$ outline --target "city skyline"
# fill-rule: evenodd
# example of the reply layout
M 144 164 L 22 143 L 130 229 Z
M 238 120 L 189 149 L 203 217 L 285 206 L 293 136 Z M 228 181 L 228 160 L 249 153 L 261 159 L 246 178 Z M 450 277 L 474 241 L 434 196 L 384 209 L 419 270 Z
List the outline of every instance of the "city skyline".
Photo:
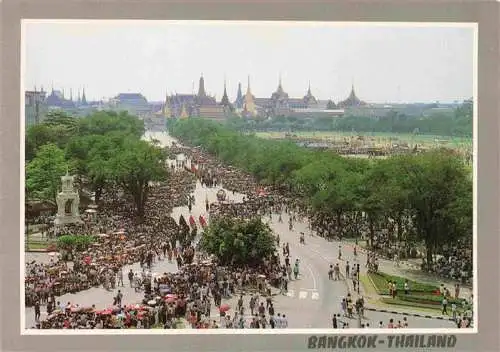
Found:
M 339 101 L 347 98 L 353 85 L 359 97 L 368 102 L 451 102 L 467 99 L 473 96 L 474 30 L 470 27 L 447 27 L 439 26 L 427 27 L 371 26 L 364 24 L 360 26 L 303 22 L 299 23 L 184 21 L 38 21 L 23 23 L 25 55 L 24 89 L 64 90 L 67 98 L 73 92 L 73 100 L 84 87 L 88 100 L 98 100 L 129 92 L 141 93 L 150 101 L 162 101 L 166 94 L 191 94 L 197 90 L 199 77 L 203 74 L 207 92 L 221 100 L 225 80 L 230 101 L 234 101 L 239 82 L 245 92 L 250 75 L 252 93 L 257 97 L 268 97 L 277 89 L 280 76 L 285 91 L 292 97 L 305 96 L 310 83 L 312 92 L 318 99 Z M 328 41 L 336 45 L 323 45 Z

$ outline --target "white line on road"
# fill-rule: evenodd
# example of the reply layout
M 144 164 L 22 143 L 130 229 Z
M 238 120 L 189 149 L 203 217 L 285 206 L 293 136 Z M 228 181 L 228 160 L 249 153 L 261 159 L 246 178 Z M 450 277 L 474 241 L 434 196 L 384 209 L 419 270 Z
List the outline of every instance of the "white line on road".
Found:
M 308 292 L 306 291 L 300 291 L 299 295 L 299 299 L 306 299 L 307 297 Z
M 289 297 L 294 297 L 294 290 L 288 290 L 289 291 L 285 294 Z
M 312 292 L 312 294 L 311 299 L 314 300 L 319 300 L 319 293 L 317 292 Z
M 311 275 L 311 277 L 313 281 L 313 289 L 316 289 L 317 288 L 317 284 L 315 276 L 313 271 L 312 270 L 310 265 L 306 264 L 305 263 L 306 268 L 307 268 Z

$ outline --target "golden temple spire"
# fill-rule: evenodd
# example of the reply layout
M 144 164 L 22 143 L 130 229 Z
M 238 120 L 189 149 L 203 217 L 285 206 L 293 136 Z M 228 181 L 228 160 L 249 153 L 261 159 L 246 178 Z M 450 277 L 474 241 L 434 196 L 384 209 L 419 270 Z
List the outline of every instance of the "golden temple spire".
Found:
M 251 115 L 255 115 L 256 113 L 256 108 L 253 96 L 251 92 L 250 83 L 250 75 L 248 75 L 248 83 L 247 90 L 246 94 L 244 98 L 244 105 L 243 107 L 245 112 Z
M 247 95 L 250 91 L 251 93 L 250 82 L 250 75 L 248 75 L 247 88 Z

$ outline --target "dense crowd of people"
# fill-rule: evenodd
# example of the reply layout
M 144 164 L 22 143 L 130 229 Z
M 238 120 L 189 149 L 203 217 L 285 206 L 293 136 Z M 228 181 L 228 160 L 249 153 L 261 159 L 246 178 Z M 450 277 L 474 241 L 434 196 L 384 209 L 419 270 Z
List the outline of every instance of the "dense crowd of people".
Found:
M 320 216 L 312 214 L 307 206 L 290 194 L 289 190 L 263 187 L 252 177 L 242 171 L 219 162 L 199 148 L 189 148 L 174 144 L 170 149 L 170 155 L 184 154 L 187 158 L 180 163 L 171 160 L 169 166 L 173 171 L 166 182 L 159 182 L 151 187 L 144 217 L 139 219 L 134 216 L 134 204 L 118 189 L 110 189 L 102 195 L 97 213 L 80 224 L 61 227 L 54 227 L 46 216 L 41 218 L 47 224 L 50 237 L 65 234 L 95 234 L 99 240 L 83 250 L 70 249 L 54 254 L 48 263 L 26 262 L 26 305 L 35 307 L 36 327 L 46 329 L 154 328 L 178 328 L 186 324 L 192 328 L 286 328 L 289 324 L 286 316 L 275 311 L 271 291 L 273 287 L 286 293 L 288 282 L 299 269 L 299 263 L 291 263 L 287 244 L 283 244 L 283 256 L 275 255 L 258 267 L 230 268 L 219 266 L 215 258 L 209 258 L 198 250 L 195 240 L 199 230 L 197 224 L 190 221 L 187 235 L 183 225 L 184 218 L 178 222 L 169 215 L 174 207 L 188 206 L 190 213 L 193 202 L 206 202 L 207 220 L 219 217 L 249 218 L 256 216 L 268 216 L 274 221 L 283 221 L 280 215 L 273 219 L 273 214 L 290 213 L 290 229 L 294 222 L 309 218 L 311 230 L 325 237 L 334 230 L 335 224 Z M 124 285 L 127 278 L 130 286 L 144 294 L 143 301 L 124 305 L 118 292 L 110 308 L 101 310 L 92 307 L 81 307 L 76 304 L 59 302 L 56 297 L 100 286 L 109 291 Z M 195 199 L 191 196 L 197 181 L 207 188 L 225 188 L 229 193 L 211 205 L 207 200 Z M 158 274 L 152 272 L 155 262 L 162 260 L 177 262 L 178 272 Z M 343 315 L 352 318 L 353 311 L 362 312 L 364 302 L 346 297 Z M 124 266 L 139 262 L 143 272 L 124 272 Z M 221 300 L 239 296 L 237 306 L 231 307 Z M 40 320 L 40 305 L 46 305 L 48 319 Z M 230 201 L 236 192 L 245 195 L 242 203 Z M 217 307 L 218 317 L 211 316 L 212 306 Z M 249 296 L 248 303 L 243 301 Z
M 258 307 L 253 315 L 254 306 L 262 294 L 269 301 L 271 297 L 270 284 L 275 283 L 281 268 L 275 261 L 266 261 L 263 266 L 256 268 L 221 268 L 212 257 L 209 264 L 195 248 L 195 243 L 181 240 L 182 222 L 177 223 L 169 214 L 174 207 L 188 205 L 190 209 L 194 200 L 191 195 L 197 179 L 206 187 L 216 187 L 217 179 L 223 179 L 227 187 L 240 188 L 250 182 L 238 179 L 237 171 L 217 165 L 217 169 L 208 169 L 200 164 L 199 169 L 189 169 L 185 162 L 175 166 L 167 182 L 153 185 L 142 222 L 135 218 L 133 206 L 119 190 L 111 190 L 103 194 L 97 214 L 83 223 L 61 227 L 49 226 L 50 236 L 65 234 L 97 234 L 97 241 L 84 250 L 69 249 L 53 255 L 48 263 L 26 262 L 26 305 L 34 306 L 38 328 L 145 328 L 160 325 L 166 328 L 174 328 L 179 325 L 174 319 L 184 317 L 194 328 L 241 327 L 286 327 L 286 317 L 274 315 L 272 304 L 265 308 L 270 311 L 262 312 Z M 123 284 L 124 276 L 136 290 L 144 292 L 144 301 L 136 306 L 123 306 L 116 300 L 110 309 L 98 310 L 94 307 L 82 307 L 69 303 L 62 306 L 56 297 L 100 286 L 110 291 Z M 223 298 L 255 291 L 250 308 L 253 318 L 244 317 L 242 308 L 230 318 L 222 308 L 220 314 L 225 319 L 210 320 L 211 299 L 220 310 Z M 180 270 L 175 273 L 153 274 L 151 270 L 157 260 L 176 261 Z M 139 262 L 143 273 L 123 273 L 123 266 Z M 47 319 L 40 321 L 40 305 L 47 305 Z M 193 225 L 191 230 L 195 232 L 197 225 Z M 44 223 L 51 218 L 43 218 Z

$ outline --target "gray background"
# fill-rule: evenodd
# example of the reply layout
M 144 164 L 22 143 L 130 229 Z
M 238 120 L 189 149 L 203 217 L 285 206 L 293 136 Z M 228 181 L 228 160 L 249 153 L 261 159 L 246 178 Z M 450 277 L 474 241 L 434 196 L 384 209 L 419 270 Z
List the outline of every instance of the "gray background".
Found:
M 301 351 L 306 349 L 307 334 L 254 336 L 254 334 L 237 335 L 141 336 L 137 335 L 121 336 L 20 336 L 20 308 L 19 273 L 21 232 L 20 225 L 20 159 L 19 150 L 20 127 L 20 18 L 157 19 L 299 20 L 346 21 L 404 21 L 479 22 L 479 43 L 478 200 L 478 276 L 480 297 L 479 312 L 479 334 L 460 335 L 455 350 L 468 351 L 478 350 L 489 351 L 500 351 L 499 336 L 499 264 L 498 182 L 499 88 L 499 7 L 494 1 L 484 2 L 475 1 L 465 2 L 438 1 L 416 2 L 337 1 L 336 3 L 304 1 L 300 3 L 280 1 L 247 3 L 221 1 L 217 3 L 181 1 L 80 1 L 4 0 L 2 4 L 2 71 L 0 135 L 0 266 L 2 281 L 0 296 L 0 311 L 2 316 L 0 338 L 2 351 L 24 350 L 29 351 L 111 350 L 132 351 L 161 350 L 181 351 L 188 350 Z M 64 53 L 70 61 L 71 53 Z

